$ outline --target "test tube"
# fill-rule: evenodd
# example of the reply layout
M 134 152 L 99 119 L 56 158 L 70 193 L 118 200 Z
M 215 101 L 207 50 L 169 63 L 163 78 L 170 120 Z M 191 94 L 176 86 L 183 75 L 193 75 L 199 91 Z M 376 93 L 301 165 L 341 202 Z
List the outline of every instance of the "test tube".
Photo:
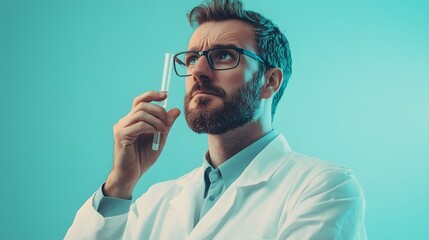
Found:
M 168 93 L 171 77 L 173 66 L 173 59 L 174 55 L 171 53 L 165 53 L 164 65 L 162 78 L 161 89 L 162 92 Z M 153 137 L 152 150 L 157 151 L 158 151 L 159 147 L 160 140 L 161 134 L 160 132 L 156 132 Z M 167 104 L 168 96 L 166 99 L 158 103 L 158 105 L 163 106 L 161 107 L 166 108 Z

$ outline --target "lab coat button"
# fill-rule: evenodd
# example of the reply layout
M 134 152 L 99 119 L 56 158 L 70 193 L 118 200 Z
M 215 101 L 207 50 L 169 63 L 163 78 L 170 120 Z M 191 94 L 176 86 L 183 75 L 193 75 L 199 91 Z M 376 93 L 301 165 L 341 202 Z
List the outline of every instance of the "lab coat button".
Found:
M 213 201 L 215 199 L 214 196 L 210 196 L 209 199 L 211 201 Z

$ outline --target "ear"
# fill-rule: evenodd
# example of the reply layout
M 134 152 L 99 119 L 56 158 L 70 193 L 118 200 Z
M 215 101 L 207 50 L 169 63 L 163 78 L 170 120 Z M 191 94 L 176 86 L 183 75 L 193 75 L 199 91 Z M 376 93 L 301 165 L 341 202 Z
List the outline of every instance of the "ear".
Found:
M 261 93 L 261 98 L 267 99 L 273 96 L 279 89 L 283 81 L 283 73 L 281 69 L 279 68 L 270 68 L 272 69 L 268 69 L 265 73 L 265 80 Z

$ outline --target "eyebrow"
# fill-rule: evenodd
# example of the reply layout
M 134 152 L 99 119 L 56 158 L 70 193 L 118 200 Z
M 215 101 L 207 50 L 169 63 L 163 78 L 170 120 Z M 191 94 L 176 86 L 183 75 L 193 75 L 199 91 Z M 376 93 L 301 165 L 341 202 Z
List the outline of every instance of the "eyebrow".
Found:
M 226 48 L 231 47 L 238 48 L 238 46 L 234 44 L 217 44 L 213 45 L 210 49 L 217 48 Z M 190 51 L 194 51 L 199 52 L 203 50 L 199 50 L 197 47 L 193 47 L 187 50 Z

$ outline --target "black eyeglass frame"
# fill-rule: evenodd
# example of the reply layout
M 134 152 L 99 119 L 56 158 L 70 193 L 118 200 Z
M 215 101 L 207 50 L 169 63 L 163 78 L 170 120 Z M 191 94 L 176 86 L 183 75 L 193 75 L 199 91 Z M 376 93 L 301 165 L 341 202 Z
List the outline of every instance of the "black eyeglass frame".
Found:
M 212 70 L 220 71 L 233 69 L 237 67 L 239 64 L 241 59 L 240 58 L 242 54 L 250 57 L 261 62 L 266 65 L 268 65 L 267 61 L 263 60 L 261 57 L 254 53 L 245 49 L 231 46 L 226 46 L 224 47 L 218 47 L 202 51 L 186 51 L 180 52 L 174 55 L 173 60 L 174 58 L 174 68 L 176 75 L 180 77 L 185 77 L 190 76 L 193 74 L 189 74 L 183 75 L 184 74 L 179 74 L 175 63 L 180 64 L 179 62 L 180 62 L 184 63 L 179 59 L 176 57 L 179 55 L 189 53 L 194 53 L 197 55 L 199 60 L 201 56 L 205 56 L 209 65 Z M 213 63 L 209 57 L 208 53 L 214 50 L 218 50 L 221 49 L 229 49 L 234 50 L 239 53 L 238 59 L 236 65 L 232 67 L 223 69 L 218 69 L 214 68 Z M 186 64 L 182 64 L 180 65 L 184 65 Z

